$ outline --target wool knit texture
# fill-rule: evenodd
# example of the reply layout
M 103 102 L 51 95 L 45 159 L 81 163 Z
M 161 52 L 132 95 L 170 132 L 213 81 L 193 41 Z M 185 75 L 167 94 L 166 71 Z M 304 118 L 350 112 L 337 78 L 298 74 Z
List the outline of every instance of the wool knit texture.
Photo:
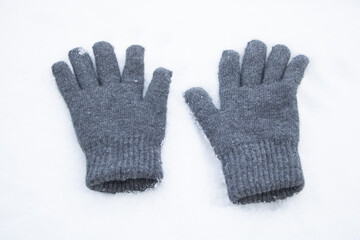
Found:
M 75 48 L 69 52 L 69 58 L 73 68 L 74 75 L 65 62 L 55 63 L 52 68 L 58 87 L 70 111 L 73 123 L 79 143 L 86 156 L 87 163 L 86 184 L 92 190 L 111 193 L 133 191 L 142 191 L 152 187 L 162 179 L 163 175 L 161 164 L 161 146 L 165 133 L 167 101 L 172 73 L 164 68 L 155 69 L 152 80 L 144 97 L 143 98 L 144 76 L 144 48 L 137 45 L 130 46 L 126 52 L 126 60 L 122 76 L 117 61 L 112 45 L 106 42 L 99 42 L 93 45 L 96 66 L 96 70 L 88 53 L 83 48 Z
M 289 64 L 290 52 L 286 46 L 280 45 L 275 45 L 266 60 L 266 45 L 260 41 L 254 40 L 247 44 L 241 67 L 239 54 L 232 50 L 224 50 L 219 66 L 219 83 L 220 109 L 216 108 L 207 92 L 200 88 L 189 89 L 184 96 L 187 102 L 210 142 L 217 156 L 221 160 L 229 197 L 232 202 L 243 204 L 257 202 L 267 202 L 288 197 L 301 190 L 305 184 L 298 152 L 299 130 L 299 120 L 296 95 L 297 90 L 309 61 L 304 55 L 295 56 Z

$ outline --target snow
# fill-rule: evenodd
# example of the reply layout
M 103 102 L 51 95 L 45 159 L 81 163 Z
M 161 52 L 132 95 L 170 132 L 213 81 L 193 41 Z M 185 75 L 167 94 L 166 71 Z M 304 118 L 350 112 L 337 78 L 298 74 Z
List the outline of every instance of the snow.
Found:
M 359 155 L 360 115 L 360 62 L 359 57 L 360 1 L 354 1 L 171 1 L 162 1 L 60 0 L 53 1 L 37 0 L 1 0 L 0 8 L 0 239 L 246 239 L 360 239 L 360 183 L 359 179 L 360 159 Z M 300 153 L 306 182 L 304 190 L 296 196 L 278 202 L 247 205 L 232 205 L 228 199 L 220 164 L 181 96 L 187 88 L 198 86 L 204 87 L 219 105 L 217 71 L 222 49 L 234 49 L 242 55 L 247 42 L 253 39 L 260 39 L 268 45 L 268 51 L 275 43 L 287 44 L 293 56 L 304 53 L 311 61 L 299 90 L 298 97 L 301 125 Z M 159 65 L 172 70 L 173 74 L 168 106 L 168 119 L 162 155 L 165 178 L 157 188 L 143 193 L 110 195 L 91 191 L 85 187 L 85 158 L 77 142 L 68 110 L 57 88 L 51 72 L 51 64 L 61 60 L 68 62 L 67 52 L 74 47 L 82 47 L 92 54 L 92 44 L 103 39 L 114 45 L 120 66 L 124 66 L 126 48 L 134 43 L 146 47 L 145 59 L 146 85 L 151 81 L 152 73 Z
M 81 55 L 83 55 L 87 53 L 87 52 L 84 48 L 80 47 L 78 50 L 78 53 Z

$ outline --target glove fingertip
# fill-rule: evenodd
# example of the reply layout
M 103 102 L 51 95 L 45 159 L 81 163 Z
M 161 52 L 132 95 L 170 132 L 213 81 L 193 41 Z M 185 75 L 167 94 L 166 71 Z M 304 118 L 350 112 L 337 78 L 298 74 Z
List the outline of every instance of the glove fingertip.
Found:
M 285 71 L 284 76 L 283 78 L 286 80 L 293 80 L 296 84 L 300 84 L 302 79 L 304 75 L 305 70 L 310 61 L 309 60 L 305 55 L 299 55 L 295 57 L 294 57 L 287 67 Z
M 145 50 L 145 48 L 140 45 L 132 45 L 128 47 L 126 51 L 126 56 L 131 58 L 134 57 L 138 57 L 142 58 L 144 54 Z
M 284 45 L 280 44 L 278 44 L 272 47 L 272 51 L 276 53 L 276 56 L 281 56 L 283 55 L 287 57 L 288 59 L 290 56 L 290 51 L 288 47 Z
M 194 87 L 190 89 L 189 89 L 184 93 L 184 97 L 187 103 L 189 103 L 195 100 L 195 101 L 200 98 L 208 97 L 208 95 L 204 89 L 200 87 Z
M 239 58 L 239 53 L 233 50 L 224 50 L 222 53 L 222 59 L 224 58 L 228 58 L 232 59 L 235 58 Z
M 293 59 L 295 60 L 295 58 L 297 62 L 299 62 L 302 66 L 306 67 L 308 65 L 310 61 L 308 57 L 304 55 L 303 56 L 302 54 L 297 56 Z
M 77 47 L 69 51 L 68 55 L 70 60 L 72 61 L 73 60 L 77 60 L 75 59 L 81 58 L 81 56 L 85 55 L 89 55 L 86 49 L 85 49 L 81 47 Z
M 100 42 L 96 42 L 93 46 L 94 47 L 92 47 L 94 51 L 98 50 L 99 49 L 114 49 L 114 47 L 109 43 L 105 41 L 98 41 Z
M 63 61 L 59 61 L 52 65 L 52 71 L 53 75 L 56 75 L 64 71 L 65 69 L 65 71 L 69 69 L 68 64 Z
M 154 72 L 153 75 L 154 78 L 160 78 L 169 82 L 171 82 L 172 73 L 173 72 L 169 70 L 162 67 L 157 68 Z
M 52 72 L 55 78 L 55 80 L 57 84 L 60 91 L 63 95 L 68 92 L 73 91 L 80 90 L 80 88 L 68 64 L 63 61 L 61 61 L 52 65 Z
M 248 41 L 247 47 L 252 48 L 261 49 L 265 49 L 267 48 L 265 43 L 259 40 L 255 39 L 253 41 L 252 39 L 249 43 Z

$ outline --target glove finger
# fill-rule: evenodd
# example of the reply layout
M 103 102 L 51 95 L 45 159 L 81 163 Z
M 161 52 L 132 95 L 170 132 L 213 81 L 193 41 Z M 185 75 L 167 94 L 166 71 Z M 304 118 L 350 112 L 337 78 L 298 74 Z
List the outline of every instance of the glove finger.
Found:
M 101 85 L 108 85 L 112 83 L 120 83 L 120 71 L 117 60 L 116 55 L 115 55 L 113 46 L 109 43 L 102 41 L 103 42 L 98 42 L 93 45 L 93 50 L 95 57 L 97 76 L 98 74 L 99 81 Z
M 82 90 L 83 89 L 91 89 L 99 85 L 94 68 L 92 62 L 92 61 L 88 53 L 82 48 L 75 48 L 69 52 L 69 58 L 72 65 L 78 82 Z
M 282 45 L 277 45 L 273 47 L 271 52 L 267 60 L 265 68 L 263 83 L 272 83 L 281 80 L 290 57 L 290 51 L 286 46 Z
M 288 65 L 286 68 L 285 73 L 284 71 L 283 81 L 287 81 L 291 80 L 295 82 L 296 84 L 300 84 L 302 79 L 304 75 L 305 70 L 309 62 L 309 59 L 304 55 L 299 55 L 292 59 L 292 60 Z
M 64 98 L 66 98 L 66 94 L 73 91 L 79 91 L 80 87 L 74 75 L 71 71 L 68 65 L 64 62 L 56 62 L 52 67 L 52 71 L 59 89 Z
M 151 104 L 157 111 L 162 111 L 166 110 L 167 101 L 169 92 L 169 87 L 171 82 L 172 72 L 164 68 L 159 68 L 155 70 L 153 74 L 153 78 L 149 86 L 145 96 L 144 100 Z
M 213 121 L 212 123 L 213 116 L 217 115 L 218 111 L 218 110 L 213 103 L 212 100 L 208 94 L 204 89 L 200 88 L 196 87 L 198 88 L 192 88 L 186 91 L 184 95 L 186 101 L 193 113 L 194 113 L 195 117 L 202 127 L 205 132 L 205 134 L 209 136 L 211 130 L 215 125 Z
M 253 86 L 261 84 L 265 65 L 266 55 L 266 45 L 262 42 L 258 40 L 254 40 L 249 42 L 246 48 L 243 60 L 241 74 L 241 80 L 240 82 L 241 86 Z
M 144 49 L 142 46 L 136 45 L 132 45 L 127 49 L 126 54 L 126 60 L 122 79 L 123 83 L 126 83 L 132 92 L 134 92 L 137 97 L 141 97 L 143 92 L 144 78 Z
M 240 85 L 240 58 L 239 54 L 235 51 L 231 50 L 223 51 L 222 57 L 220 61 L 219 68 L 219 80 L 220 88 L 219 88 L 221 107 L 225 108 L 230 101 L 229 101 L 232 95 L 231 92 L 236 90 Z

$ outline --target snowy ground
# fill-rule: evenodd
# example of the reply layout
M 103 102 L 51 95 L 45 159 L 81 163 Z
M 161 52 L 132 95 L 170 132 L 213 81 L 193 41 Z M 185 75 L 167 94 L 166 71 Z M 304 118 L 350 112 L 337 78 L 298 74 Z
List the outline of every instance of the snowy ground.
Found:
M 0 225 L 0 239 L 266 239 L 360 239 L 360 156 L 359 152 L 360 120 L 360 59 L 360 1 L 354 1 L 307 1 L 248 1 L 180 1 L 176 3 L 153 1 L 90 1 L 0 0 Z M 301 53 L 309 56 L 310 62 L 298 94 L 301 125 L 300 151 L 306 182 L 304 190 L 298 195 L 280 202 L 241 206 L 231 204 L 228 199 L 219 161 L 194 121 L 182 97 L 183 91 L 194 86 L 203 86 L 218 104 L 217 66 L 223 49 L 234 49 L 243 54 L 246 43 L 253 39 L 261 39 L 269 48 L 278 43 L 286 44 L 294 56 Z M 122 68 L 124 64 L 125 49 L 132 44 L 142 44 L 146 49 L 145 62 L 147 85 L 155 68 L 161 66 L 173 70 L 173 76 L 168 105 L 168 122 L 162 155 L 165 178 L 157 188 L 144 193 L 108 195 L 88 190 L 85 185 L 85 158 L 77 142 L 68 110 L 57 89 L 50 67 L 54 62 L 67 59 L 67 51 L 79 45 L 90 50 L 93 43 L 102 39 L 114 45 Z

